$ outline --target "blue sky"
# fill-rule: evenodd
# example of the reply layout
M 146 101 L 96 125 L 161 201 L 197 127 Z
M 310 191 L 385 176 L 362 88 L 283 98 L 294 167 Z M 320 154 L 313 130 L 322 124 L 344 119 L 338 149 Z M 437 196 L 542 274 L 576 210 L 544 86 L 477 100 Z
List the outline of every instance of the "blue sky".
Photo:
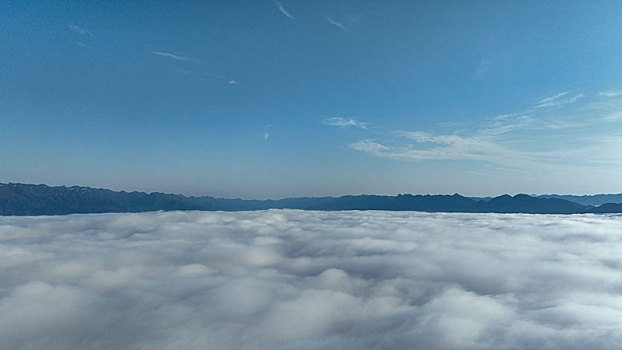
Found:
M 370 193 L 459 193 L 467 195 L 495 195 L 503 193 L 622 193 L 622 3 L 614 1 L 410 1 L 267 1 L 262 1 L 16 2 L 0 2 L 0 182 L 42 183 L 250 198 L 269 198 Z

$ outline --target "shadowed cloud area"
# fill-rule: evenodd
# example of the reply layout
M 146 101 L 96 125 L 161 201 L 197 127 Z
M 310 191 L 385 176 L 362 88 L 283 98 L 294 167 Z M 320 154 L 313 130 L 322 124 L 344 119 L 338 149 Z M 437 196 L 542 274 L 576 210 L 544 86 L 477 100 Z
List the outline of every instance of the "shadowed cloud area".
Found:
M 164 212 L 133 214 L 98 214 L 45 217 L 0 217 L 0 347 L 8 349 L 445 349 L 618 349 L 622 340 L 621 321 L 622 217 L 614 215 L 440 214 L 367 211 L 323 212 L 286 210 L 248 212 Z

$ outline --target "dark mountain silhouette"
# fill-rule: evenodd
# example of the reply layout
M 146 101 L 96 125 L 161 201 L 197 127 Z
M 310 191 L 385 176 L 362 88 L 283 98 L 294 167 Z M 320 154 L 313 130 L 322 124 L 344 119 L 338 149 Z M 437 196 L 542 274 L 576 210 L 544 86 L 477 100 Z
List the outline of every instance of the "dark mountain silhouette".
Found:
M 562 199 L 550 198 L 538 198 L 523 194 L 519 194 L 512 197 L 508 195 L 504 195 L 490 199 L 486 203 L 488 207 L 492 212 L 501 213 L 529 213 L 536 214 L 540 213 L 561 214 L 568 214 L 585 212 L 589 207 L 584 205 Z
M 465 197 L 458 194 L 450 195 L 420 195 L 402 194 L 394 196 L 363 195 L 335 197 L 315 197 L 289 198 L 277 200 L 251 200 L 185 196 L 172 194 L 116 191 L 76 186 L 70 187 L 8 183 L 0 185 L 0 215 L 58 215 L 78 213 L 131 212 L 141 212 L 163 210 L 178 210 L 235 211 L 248 210 L 281 209 L 332 210 L 380 210 L 442 212 L 503 213 L 560 214 L 591 213 L 622 213 L 622 204 L 606 204 L 597 207 L 585 205 L 558 198 L 542 198 L 521 194 L 513 196 L 505 195 L 492 198 L 478 199 Z
M 553 198 L 562 199 L 585 205 L 592 206 L 597 206 L 608 203 L 622 203 L 622 194 L 607 194 L 585 195 L 567 195 L 549 194 L 544 195 L 540 195 L 535 197 L 542 198 Z
M 622 213 L 622 203 L 606 203 L 597 207 L 591 208 L 588 212 L 595 213 Z

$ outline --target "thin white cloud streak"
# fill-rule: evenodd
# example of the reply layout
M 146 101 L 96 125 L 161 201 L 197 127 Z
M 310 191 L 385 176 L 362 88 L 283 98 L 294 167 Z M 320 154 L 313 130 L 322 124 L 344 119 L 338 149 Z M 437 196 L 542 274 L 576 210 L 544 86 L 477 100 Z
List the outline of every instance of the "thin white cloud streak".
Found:
M 579 171 L 596 165 L 609 167 L 611 169 L 618 169 L 622 158 L 618 150 L 620 146 L 619 138 L 611 137 L 602 137 L 586 138 L 583 142 L 587 145 L 576 148 L 567 148 L 550 150 L 526 151 L 508 147 L 496 141 L 497 134 L 474 136 L 467 137 L 454 134 L 434 134 L 419 132 L 397 132 L 396 134 L 410 139 L 413 143 L 391 145 L 368 139 L 359 141 L 349 144 L 350 149 L 363 152 L 375 157 L 406 161 L 472 161 L 493 164 L 501 168 L 517 171 L 538 169 L 542 171 L 566 173 L 572 171 Z
M 264 141 L 267 141 L 271 136 L 271 134 L 267 132 L 266 131 L 263 135 Z
M 622 340 L 619 324 L 622 314 L 620 250 L 622 246 L 622 217 L 586 215 L 431 214 L 411 212 L 317 212 L 275 210 L 256 212 L 172 212 L 0 218 L 0 338 L 7 349 L 224 349 L 470 349 L 617 350 Z
M 351 118 L 335 117 L 330 117 L 332 118 L 327 118 L 323 120 L 323 123 L 328 125 L 340 127 L 355 127 L 363 129 L 367 129 L 367 127 L 368 123 L 362 122 Z
M 177 61 L 188 62 L 203 62 L 203 61 L 192 57 L 182 56 L 166 52 L 158 51 L 151 51 L 151 54 L 168 58 L 170 58 Z
M 88 30 L 72 24 L 68 25 L 69 29 L 75 33 L 82 35 L 87 35 L 89 36 L 93 34 Z
M 330 17 L 326 15 L 326 19 L 329 23 L 338 28 L 344 32 L 348 33 L 348 29 L 341 23 L 336 21 Z
M 551 102 L 556 100 L 569 94 L 571 92 L 567 91 L 564 91 L 549 97 L 543 98 L 537 101 L 537 104 L 542 104 Z
M 622 90 L 614 90 L 610 91 L 603 91 L 599 92 L 599 96 L 604 97 L 613 97 L 622 96 Z
M 229 78 L 231 77 L 226 77 L 222 75 L 210 72 L 203 72 L 203 75 L 211 78 L 221 83 L 228 85 L 240 85 L 239 81 Z
M 571 97 L 564 98 L 569 95 L 570 91 L 565 91 L 549 97 L 538 100 L 534 108 L 538 109 L 547 108 L 554 108 L 559 107 L 577 102 L 580 99 L 584 97 L 584 94 L 578 94 Z
M 516 131 L 522 130 L 529 127 L 534 125 L 534 120 L 531 116 L 524 114 L 520 114 L 517 113 L 513 114 L 507 114 L 498 116 L 494 118 L 486 127 L 482 129 L 482 133 L 488 135 L 501 135 L 510 133 Z
M 293 20 L 295 19 L 283 6 L 281 3 L 275 0 L 274 2 L 277 6 L 278 10 L 285 16 Z
M 396 134 L 406 137 L 415 142 L 415 144 L 391 147 L 371 140 L 364 140 L 349 144 L 350 148 L 378 157 L 400 160 L 451 160 L 455 161 L 464 160 L 486 162 L 513 168 L 517 167 L 524 168 L 542 166 L 551 158 L 546 153 L 530 153 L 513 150 L 502 146 L 482 137 L 465 137 L 457 135 L 440 135 L 418 132 L 400 132 Z

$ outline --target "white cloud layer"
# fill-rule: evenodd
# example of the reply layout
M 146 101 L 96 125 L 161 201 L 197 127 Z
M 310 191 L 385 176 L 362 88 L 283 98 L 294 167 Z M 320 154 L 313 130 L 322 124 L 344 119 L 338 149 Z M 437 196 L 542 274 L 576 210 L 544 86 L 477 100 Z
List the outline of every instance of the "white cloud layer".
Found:
M 273 210 L 241 213 L 193 212 L 81 215 L 50 217 L 0 217 L 0 342 L 5 349 L 515 349 L 618 349 L 622 341 L 622 256 L 622 216 L 578 216 L 471 214 L 431 214 L 408 212 L 316 212 Z

